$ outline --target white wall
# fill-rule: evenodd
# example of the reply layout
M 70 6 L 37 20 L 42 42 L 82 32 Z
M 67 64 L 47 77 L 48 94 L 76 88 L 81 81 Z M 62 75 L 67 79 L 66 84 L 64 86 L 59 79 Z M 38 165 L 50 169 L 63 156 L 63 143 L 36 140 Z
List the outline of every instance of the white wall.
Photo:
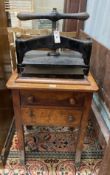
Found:
M 10 10 L 9 10 L 11 18 L 11 21 L 12 27 L 19 27 L 28 28 L 32 28 L 32 21 L 27 21 L 23 22 L 19 20 L 18 21 L 17 14 L 17 13 L 22 12 L 31 12 L 32 10 L 32 1 L 30 0 L 16 0 L 18 1 L 14 0 L 9 0 L 9 4 Z
M 64 0 L 35 0 L 35 8 L 36 12 L 48 12 L 52 10 L 53 8 L 57 8 L 60 12 L 63 12 L 64 6 Z
M 110 48 L 110 0 L 87 0 L 87 10 L 90 15 L 90 19 L 85 23 L 85 32 L 86 32 L 91 36 L 104 45 L 108 48 Z
M 47 13 L 51 12 L 53 8 L 58 8 L 56 9 L 60 12 L 63 12 L 64 8 L 64 0 L 34 0 L 34 11 L 37 13 Z M 33 22 L 33 27 L 36 28 L 38 27 L 38 20 L 37 20 Z M 61 31 L 62 30 L 62 26 L 63 20 L 60 20 L 59 25 L 59 30 Z

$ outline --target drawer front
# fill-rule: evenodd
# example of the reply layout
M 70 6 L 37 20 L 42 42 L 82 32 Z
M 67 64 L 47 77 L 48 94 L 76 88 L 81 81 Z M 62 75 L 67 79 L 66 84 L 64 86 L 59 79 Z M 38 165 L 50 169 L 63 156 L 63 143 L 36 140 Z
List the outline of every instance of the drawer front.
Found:
M 29 91 L 23 90 L 21 92 L 20 90 L 21 101 L 21 105 L 24 106 L 36 105 L 39 106 L 60 106 L 77 107 L 82 107 L 84 103 L 84 97 L 85 97 L 84 93 L 73 92 L 69 92 L 49 91 L 50 92 L 46 91 L 35 91 L 27 90 Z
M 27 125 L 39 125 L 46 126 L 44 125 L 49 126 L 72 126 L 74 127 L 79 125 L 81 118 L 81 111 L 77 110 L 68 110 L 70 109 L 64 110 L 51 109 L 45 108 L 46 109 L 42 108 L 44 109 L 40 108 L 39 109 L 31 108 L 21 108 L 21 112 L 22 118 L 23 123 Z

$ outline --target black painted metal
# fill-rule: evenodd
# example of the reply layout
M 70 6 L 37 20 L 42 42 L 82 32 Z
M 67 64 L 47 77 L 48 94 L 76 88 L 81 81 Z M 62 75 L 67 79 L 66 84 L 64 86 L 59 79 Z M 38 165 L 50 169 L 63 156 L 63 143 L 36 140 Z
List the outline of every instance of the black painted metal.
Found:
M 79 52 L 82 56 L 83 57 L 79 58 L 83 60 L 83 64 L 79 65 L 80 64 L 76 65 L 76 61 L 72 60 L 72 65 L 68 64 L 70 65 L 67 64 L 68 68 L 72 66 L 74 67 L 81 68 L 81 76 L 82 74 L 82 69 L 83 71 L 83 75 L 87 75 L 89 71 L 89 66 L 91 51 L 92 46 L 92 42 L 89 38 L 89 40 L 83 40 L 61 36 L 60 37 L 61 42 L 59 43 L 55 43 L 53 34 L 46 36 L 38 37 L 30 39 L 22 40 L 24 39 L 16 39 L 16 46 L 17 58 L 18 66 L 17 64 L 18 72 L 22 74 L 23 71 L 25 66 L 30 64 L 32 66 L 36 65 L 35 66 L 37 67 L 42 66 L 46 66 L 47 70 L 51 65 L 56 71 L 56 67 L 59 65 L 54 64 L 54 66 L 50 64 L 50 62 L 44 65 L 42 62 L 42 65 L 38 58 L 38 54 L 36 54 L 36 61 L 33 61 L 33 60 L 30 54 L 30 57 L 29 64 L 25 64 L 27 63 L 24 61 L 26 53 L 32 50 L 48 49 L 51 51 L 46 54 L 44 59 L 46 59 L 47 56 L 51 58 L 52 59 L 56 59 L 60 62 L 61 62 L 62 56 L 58 50 L 60 49 L 64 50 L 67 49 Z M 37 14 L 18 14 L 18 18 L 21 20 L 41 19 L 48 19 L 52 20 L 53 23 L 56 23 L 57 20 L 64 19 L 73 19 L 84 20 L 88 18 L 90 16 L 86 13 L 72 14 L 64 14 L 58 13 L 56 9 L 52 9 L 54 10 L 49 14 L 43 14 L 45 15 Z M 64 60 L 60 66 L 65 72 L 66 70 L 65 65 L 65 61 L 70 61 L 69 56 L 68 54 L 68 58 L 64 59 Z M 74 73 L 77 78 L 79 73 L 78 73 L 73 71 L 73 77 L 74 79 Z M 74 60 L 78 60 L 79 59 L 78 57 Z M 52 25 L 54 26 L 56 26 L 57 25 Z M 55 30 L 55 27 L 54 28 L 53 30 Z M 74 53 L 73 56 L 74 58 Z M 73 63 L 74 61 L 74 65 Z
M 77 13 L 65 13 L 67 14 L 63 13 L 59 13 L 56 8 L 53 8 L 53 11 L 51 13 L 47 14 L 43 14 L 29 13 L 20 13 L 16 16 L 21 20 L 26 20 L 41 19 L 48 19 L 52 21 L 57 21 L 63 19 L 68 19 L 83 20 L 87 20 L 89 18 L 89 14 L 85 12 Z

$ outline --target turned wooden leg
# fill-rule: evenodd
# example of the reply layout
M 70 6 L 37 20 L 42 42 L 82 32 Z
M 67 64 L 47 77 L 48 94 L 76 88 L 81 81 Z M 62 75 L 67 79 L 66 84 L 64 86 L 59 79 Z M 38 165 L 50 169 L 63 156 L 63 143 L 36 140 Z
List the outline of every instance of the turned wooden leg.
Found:
M 12 90 L 13 104 L 14 109 L 15 121 L 17 136 L 18 137 L 19 149 L 20 163 L 25 164 L 25 152 L 24 137 L 24 131 L 22 121 L 21 114 L 20 105 L 20 101 L 19 90 Z
M 85 98 L 84 106 L 81 120 L 79 133 L 78 138 L 77 144 L 76 147 L 75 162 L 76 166 L 80 166 L 81 158 L 81 154 L 83 149 L 84 139 L 85 137 L 88 124 L 89 112 L 90 112 L 92 97 L 92 93 L 91 95 L 90 93 L 86 95 Z

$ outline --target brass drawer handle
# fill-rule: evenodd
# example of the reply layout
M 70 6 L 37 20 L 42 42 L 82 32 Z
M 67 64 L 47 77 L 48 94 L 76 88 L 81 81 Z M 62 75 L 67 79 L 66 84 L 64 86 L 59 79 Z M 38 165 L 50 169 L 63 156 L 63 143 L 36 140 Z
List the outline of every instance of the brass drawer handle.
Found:
M 73 122 L 74 121 L 74 117 L 72 116 L 68 116 L 68 120 L 69 122 Z
M 28 103 L 30 104 L 34 103 L 35 99 L 34 96 L 29 96 L 27 99 Z
M 35 115 L 32 109 L 31 111 L 30 109 L 29 113 L 30 117 L 34 117 Z

